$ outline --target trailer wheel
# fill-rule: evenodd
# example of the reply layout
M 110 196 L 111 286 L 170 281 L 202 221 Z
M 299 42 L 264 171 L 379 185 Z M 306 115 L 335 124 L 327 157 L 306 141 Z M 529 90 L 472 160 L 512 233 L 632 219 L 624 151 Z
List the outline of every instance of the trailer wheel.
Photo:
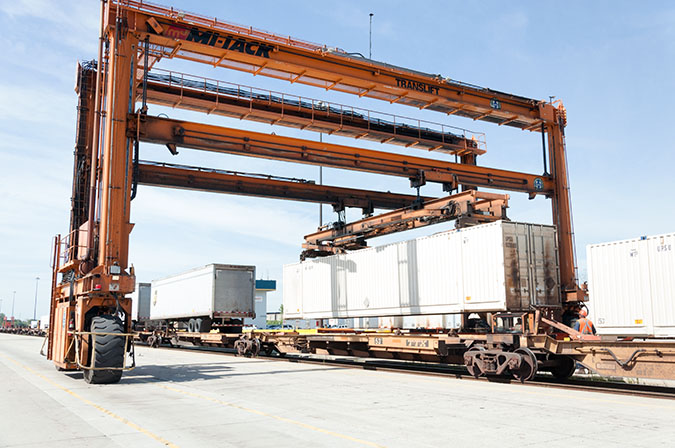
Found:
M 195 326 L 196 328 L 196 323 L 194 318 L 190 318 L 188 321 L 187 328 L 188 332 L 192 333 L 196 332 Z
M 93 336 L 90 336 L 89 345 L 89 360 L 95 355 L 94 363 L 93 367 L 98 368 L 112 367 L 119 368 L 123 366 L 125 354 L 125 340 L 124 336 L 104 335 L 96 336 L 96 344 L 93 348 Z M 91 328 L 91 333 L 123 333 L 123 326 L 122 321 L 118 317 L 110 315 L 97 316 L 92 319 Z M 110 384 L 119 382 L 122 375 L 122 370 L 96 370 L 86 369 L 83 373 L 86 382 L 92 384 Z
M 210 332 L 212 326 L 212 322 L 210 318 L 206 317 L 208 318 L 199 318 L 195 319 L 195 330 L 198 332 L 202 333 L 206 333 Z

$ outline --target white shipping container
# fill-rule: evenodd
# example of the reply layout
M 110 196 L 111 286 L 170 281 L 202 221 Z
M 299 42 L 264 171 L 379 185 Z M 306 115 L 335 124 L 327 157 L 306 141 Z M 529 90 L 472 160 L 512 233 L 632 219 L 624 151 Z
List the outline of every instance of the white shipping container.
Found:
M 151 320 L 160 320 L 181 319 L 193 317 L 209 317 L 213 319 L 226 317 L 233 318 L 255 317 L 254 304 L 255 266 L 246 266 L 215 264 L 206 265 L 183 273 L 158 280 L 152 281 L 152 297 L 150 311 Z
M 150 319 L 151 295 L 151 283 L 137 283 L 134 292 L 129 295 L 132 301 L 132 320 L 138 322 L 143 322 Z
M 591 245 L 587 246 L 588 281 L 589 285 L 589 317 L 594 323 L 599 334 L 603 335 L 675 337 L 675 234 L 660 235 Z
M 324 318 L 419 315 L 487 311 L 526 310 L 531 305 L 560 306 L 560 298 L 556 232 L 553 226 L 498 221 L 493 223 L 457 230 L 452 230 L 425 237 L 333 256 L 314 259 L 284 266 L 284 286 L 283 290 L 284 312 L 286 318 Z

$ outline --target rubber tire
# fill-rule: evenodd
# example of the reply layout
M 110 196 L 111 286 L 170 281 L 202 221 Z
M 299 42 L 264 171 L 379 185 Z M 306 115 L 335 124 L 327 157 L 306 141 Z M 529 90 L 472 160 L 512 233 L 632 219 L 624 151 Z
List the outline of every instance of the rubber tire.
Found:
M 96 337 L 96 346 L 92 347 L 93 336 L 90 336 L 90 361 L 92 358 L 92 352 L 96 354 L 94 367 L 122 367 L 124 362 L 125 352 L 125 340 L 124 336 L 104 335 Z M 93 317 L 91 324 L 91 332 L 96 333 L 123 333 L 123 324 L 119 317 L 107 315 Z M 90 384 L 112 384 L 120 381 L 122 374 L 122 370 L 84 370 L 83 375 L 86 382 Z
M 195 330 L 201 333 L 206 333 L 210 332 L 212 326 L 212 322 L 210 318 L 206 317 L 207 318 L 199 318 L 195 319 Z
M 187 331 L 190 333 L 192 333 L 196 332 L 196 323 L 194 318 L 190 318 L 188 321 L 187 327 Z

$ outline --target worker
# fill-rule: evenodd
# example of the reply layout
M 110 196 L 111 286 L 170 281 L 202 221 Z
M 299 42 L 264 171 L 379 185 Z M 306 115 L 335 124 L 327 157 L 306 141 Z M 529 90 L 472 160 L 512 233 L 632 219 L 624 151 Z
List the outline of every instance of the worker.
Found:
M 579 318 L 575 323 L 573 329 L 583 334 L 591 334 L 595 335 L 596 331 L 592 322 L 588 317 L 587 318 L 588 314 L 587 310 L 582 308 L 578 311 Z

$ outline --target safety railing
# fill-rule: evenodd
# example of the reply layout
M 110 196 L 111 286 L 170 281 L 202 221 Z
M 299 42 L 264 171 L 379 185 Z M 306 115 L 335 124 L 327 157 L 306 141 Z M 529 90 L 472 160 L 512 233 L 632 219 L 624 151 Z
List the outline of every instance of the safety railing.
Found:
M 485 134 L 454 126 L 346 105 L 259 88 L 165 69 L 154 69 L 148 73 L 148 80 L 153 83 L 162 84 L 179 90 L 179 96 L 183 101 L 185 90 L 216 95 L 212 111 L 218 108 L 220 97 L 227 97 L 249 103 L 249 111 L 253 112 L 253 102 L 273 105 L 280 109 L 280 117 L 292 110 L 310 114 L 310 122 L 319 119 L 334 118 L 333 122 L 339 129 L 357 120 L 365 123 L 364 132 L 373 132 L 390 133 L 392 137 L 416 138 L 420 140 L 437 142 L 441 147 L 448 145 L 485 153 L 486 147 Z
M 50 267 L 56 271 L 58 271 L 60 267 L 74 260 L 76 260 L 80 249 L 84 249 L 88 246 L 79 242 L 79 229 L 75 229 L 64 236 L 60 234 L 55 237 L 55 245 L 50 258 L 51 262 Z

